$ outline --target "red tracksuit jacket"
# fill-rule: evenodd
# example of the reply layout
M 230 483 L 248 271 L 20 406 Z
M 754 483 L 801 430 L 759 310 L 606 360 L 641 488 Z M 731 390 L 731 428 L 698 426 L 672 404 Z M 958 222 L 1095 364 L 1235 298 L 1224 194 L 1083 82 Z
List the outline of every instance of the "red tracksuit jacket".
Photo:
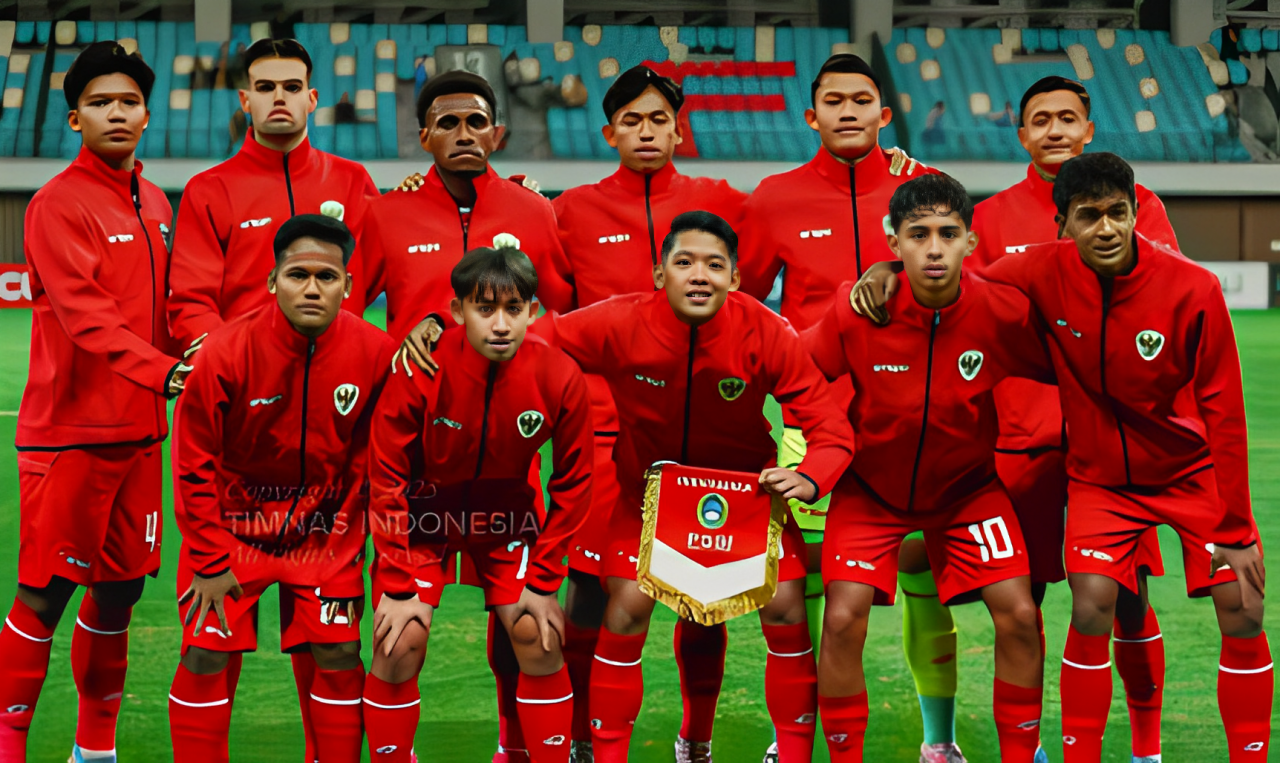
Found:
M 409 523 L 420 510 L 458 512 L 473 508 L 506 514 L 534 511 L 537 498 L 529 478 L 531 465 L 545 442 L 553 442 L 554 471 L 548 485 L 551 503 L 528 559 L 528 587 L 538 593 L 554 594 L 566 575 L 564 560 L 570 538 L 587 516 L 591 498 L 592 442 L 588 394 L 582 373 L 565 354 L 530 334 L 511 361 L 490 362 L 471 347 L 461 326 L 444 332 L 433 355 L 441 366 L 434 379 L 422 374 L 393 373 L 374 419 L 370 470 L 374 545 L 378 558 L 378 584 L 391 594 L 419 593 L 429 603 L 438 604 L 439 589 L 417 591 L 414 580 L 418 564 Z M 409 496 L 425 498 L 421 504 Z
M 130 172 L 114 170 L 84 147 L 70 166 L 43 186 L 27 208 L 24 224 L 24 250 L 29 269 L 33 308 L 29 375 L 19 410 L 16 442 L 19 450 L 71 448 L 81 446 L 157 442 L 167 435 L 165 400 L 169 377 L 178 362 L 165 320 L 168 255 L 164 238 L 173 213 L 164 192 L 141 177 L 141 162 Z
M 1240 366 L 1231 321 L 1217 276 L 1162 245 L 1138 235 L 1136 268 L 1128 276 L 1102 280 L 1083 263 L 1071 239 L 1030 247 L 1026 252 L 1006 256 L 988 269 L 989 278 L 1015 286 L 1026 293 L 1046 324 L 1070 440 L 1066 467 L 1070 478 L 1107 487 L 1163 487 L 1199 470 L 1213 467 L 1223 510 L 1216 543 L 1245 544 L 1256 540 L 1249 497 L 1247 441 Z
M 849 300 L 853 282 L 843 284 L 825 317 L 803 335 L 805 345 L 828 380 L 849 374 L 855 391 L 848 415 L 860 443 L 846 480 L 856 480 L 885 505 L 899 511 L 935 511 L 947 508 L 995 479 L 994 454 L 998 427 L 992 389 L 1002 380 L 1015 375 L 1049 381 L 1053 378 L 1045 347 L 1027 298 L 1016 289 L 962 274 L 960 298 L 942 310 L 925 309 L 914 300 L 905 275 L 900 275 L 899 291 L 891 306 L 893 321 L 884 328 L 854 314 Z
M 577 307 L 584 307 L 616 295 L 653 292 L 653 268 L 661 255 L 661 246 L 675 216 L 694 210 L 705 210 L 721 216 L 737 231 L 747 194 L 730 187 L 726 181 L 686 176 L 678 172 L 670 162 L 662 170 L 646 175 L 621 166 L 614 174 L 597 183 L 568 190 L 552 201 Z M 617 414 L 606 383 L 600 376 L 587 377 L 592 399 L 594 427 L 598 433 L 618 433 Z
M 177 517 L 187 558 L 198 574 L 209 575 L 237 567 L 233 549 L 243 545 L 306 563 L 287 566 L 298 573 L 297 583 L 322 585 L 327 597 L 359 596 L 364 587 L 360 569 L 364 550 L 367 497 L 365 490 L 370 422 L 397 346 L 383 331 L 344 311 L 324 333 L 312 340 L 298 333 L 276 304 L 270 304 L 226 324 L 204 342 L 179 407 L 177 486 L 182 496 Z
M 777 447 L 762 411 L 766 396 L 772 394 L 802 427 L 809 447 L 800 470 L 812 480 L 821 496 L 829 492 L 852 458 L 853 436 L 825 381 L 789 324 L 750 296 L 732 292 L 716 316 L 696 329 L 678 320 L 663 292 L 617 296 L 562 316 L 543 317 L 534 326 L 578 362 L 585 372 L 604 376 L 617 403 L 621 430 L 615 454 L 623 501 L 640 509 L 646 469 L 657 461 L 674 461 L 684 465 L 758 473 L 776 461 Z
M 1031 163 L 1024 180 L 978 204 L 975 209 L 972 228 L 978 235 L 978 246 L 966 261 L 965 268 L 978 275 L 983 276 L 989 266 L 1007 254 L 1025 250 L 1030 245 L 1057 240 L 1058 226 L 1054 219 L 1057 213 L 1052 197 L 1053 182 L 1043 178 Z M 1063 420 L 1057 390 L 1031 380 L 1013 379 L 997 390 L 996 397 L 999 410 L 1001 435 L 999 445 L 1002 450 L 1019 451 L 1062 446 Z M 1138 206 L 1137 231 L 1148 238 L 1176 249 L 1177 241 L 1161 200 L 1144 186 L 1136 185 Z
M 169 320 L 176 338 L 186 347 L 192 340 L 231 320 L 274 301 L 263 285 L 274 264 L 273 240 L 281 224 L 295 214 L 319 214 L 322 203 L 332 200 L 344 205 L 344 222 L 358 236 L 368 199 L 379 194 L 366 170 L 360 164 L 314 149 L 306 139 L 292 151 L 284 153 L 261 146 L 250 133 L 235 156 L 191 178 L 183 192 L 175 234 Z M 344 302 L 344 308 L 362 314 L 366 284 L 361 269 L 361 253 L 358 247 L 348 267 L 355 280 L 352 297 Z
M 474 180 L 477 199 L 469 215 L 464 216 L 433 165 L 421 187 L 415 191 L 389 193 L 371 203 L 360 243 L 366 259 L 365 271 L 370 285 L 369 301 L 385 290 L 387 297 L 387 324 L 390 335 L 399 341 L 432 312 L 440 316 L 447 327 L 454 325 L 448 306 L 453 296 L 450 272 L 468 250 L 491 246 L 495 235 L 506 232 L 516 236 L 535 266 L 539 277 L 538 298 L 551 310 L 566 310 L 571 305 L 568 285 L 564 282 L 565 263 L 550 202 L 538 193 L 498 176 L 492 168 Z

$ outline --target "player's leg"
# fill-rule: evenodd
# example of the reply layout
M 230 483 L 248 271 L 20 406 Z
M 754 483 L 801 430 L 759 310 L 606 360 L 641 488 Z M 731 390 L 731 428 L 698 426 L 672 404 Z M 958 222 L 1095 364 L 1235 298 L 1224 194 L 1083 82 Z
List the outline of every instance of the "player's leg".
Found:
M 1106 575 L 1068 571 L 1072 595 L 1072 616 L 1062 662 L 1060 685 L 1063 723 L 1064 763 L 1098 763 L 1113 691 L 1110 652 L 1110 638 L 1120 583 Z
M 371 758 L 382 763 L 409 763 L 420 715 L 420 692 L 418 678 L 425 661 L 429 631 L 416 621 L 412 621 L 403 630 L 390 654 L 386 654 L 382 642 L 373 643 L 371 666 L 365 680 L 363 699 L 363 718 Z M 379 594 L 375 589 L 375 602 Z
M 1113 633 L 1113 660 L 1123 682 L 1131 727 L 1131 749 L 1134 763 L 1161 763 L 1161 719 L 1165 670 L 1164 642 L 1156 614 L 1148 599 L 1147 575 L 1140 565 L 1137 594 L 1123 587 L 1119 589 Z M 1144 534 L 1142 545 L 1156 541 L 1154 529 Z
M 931 758 L 942 761 L 963 761 L 955 737 L 955 702 L 957 689 L 956 628 L 950 609 L 942 604 L 926 552 L 922 533 L 913 533 L 902 543 L 898 558 L 898 581 L 903 593 L 903 646 L 907 664 L 915 682 L 924 730 L 922 758 L 929 763 Z
M 692 750 L 707 746 L 711 743 L 717 703 L 723 681 L 725 657 L 727 649 L 727 630 L 725 625 L 705 626 L 681 618 L 676 625 L 673 638 L 676 660 L 679 671 L 683 711 L 681 730 L 676 743 L 676 761 L 680 763 L 693 758 Z
M 806 763 L 812 759 L 817 715 L 817 667 L 805 604 L 805 578 L 808 572 L 802 567 L 796 571 L 793 579 L 780 582 L 772 600 L 760 610 L 760 618 L 768 652 L 766 662 L 765 685 L 766 704 L 775 730 L 778 756 L 781 763 Z
M 359 761 L 363 737 L 362 698 L 365 681 L 365 671 L 361 660 L 358 630 L 354 630 L 356 640 L 338 643 L 311 643 L 311 651 L 316 661 L 317 668 L 310 696 L 310 710 L 313 723 L 319 763 L 355 763 Z
M 0 631 L 0 654 L 6 656 L 0 662 L 0 760 L 24 761 L 28 730 L 47 674 L 54 631 L 77 585 L 72 580 L 53 576 L 45 586 L 37 588 L 19 584 L 13 604 Z
M 1273 661 L 1263 626 L 1263 605 L 1261 599 L 1247 605 L 1242 598 L 1241 583 L 1233 581 L 1212 587 L 1212 595 L 1222 636 L 1218 682 L 1218 702 L 1225 729 L 1230 763 L 1264 763 L 1268 758 L 1268 748 L 1271 737 L 1271 718 L 1275 687 Z
M 298 697 L 304 737 L 304 762 L 314 763 L 319 759 L 315 741 L 314 728 L 310 712 L 310 697 L 317 667 L 314 656 L 308 648 L 290 654 L 291 665 Z
M 573 717 L 574 694 L 563 656 L 558 634 L 552 632 L 549 642 L 540 631 L 537 621 L 518 602 L 497 606 L 494 611 L 512 644 L 519 668 L 519 679 L 515 703 L 529 758 L 535 763 L 565 763 L 568 759 Z M 559 608 L 553 597 L 547 597 L 551 606 Z
M 826 603 L 818 669 L 818 707 L 831 761 L 835 763 L 861 763 L 869 713 L 868 696 L 862 661 L 869 617 L 876 591 L 870 584 L 846 580 L 832 580 L 827 584 Z
M 76 762 L 93 760 L 114 761 L 116 728 L 128 665 L 128 630 L 133 607 L 141 597 L 145 585 L 142 578 L 132 580 L 98 583 L 86 591 L 77 615 L 71 648 L 72 670 L 78 693 L 78 717 L 74 755 L 80 757 Z
M 528 758 L 528 748 L 525 742 L 519 718 L 517 699 L 520 672 L 520 666 L 507 629 L 502 623 L 494 610 L 490 610 L 486 631 L 487 655 L 490 668 L 496 679 L 495 683 L 499 725 L 499 744 L 492 763 L 525 763 Z
M 1010 763 L 1026 763 L 1034 758 L 1040 746 L 1039 724 L 1042 712 L 1044 657 L 1041 652 L 1037 608 L 1032 597 L 1029 577 L 1017 577 L 983 587 L 982 597 L 993 619 L 995 634 L 995 677 L 993 701 L 993 711 L 1000 743 L 1001 760 Z
M 643 700 L 642 653 L 655 601 L 641 591 L 635 580 L 611 575 L 607 580 L 609 598 L 591 672 L 591 711 L 594 756 L 597 763 L 621 763 L 627 760 L 632 730 Z

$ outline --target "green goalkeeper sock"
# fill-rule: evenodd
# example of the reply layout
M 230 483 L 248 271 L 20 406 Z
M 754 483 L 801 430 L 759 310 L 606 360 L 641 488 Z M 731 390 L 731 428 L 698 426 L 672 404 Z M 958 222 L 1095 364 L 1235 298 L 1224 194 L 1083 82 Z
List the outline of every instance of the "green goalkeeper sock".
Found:
M 825 607 L 825 597 L 822 576 L 820 572 L 813 572 L 806 575 L 805 602 L 809 628 L 815 656 L 819 654 L 820 640 Z
M 956 627 L 949 609 L 941 604 L 932 573 L 928 571 L 914 574 L 899 573 L 899 583 L 904 593 L 903 624 L 903 638 L 905 657 L 914 679 L 919 696 L 926 744 L 954 742 L 955 699 L 957 687 L 956 648 Z

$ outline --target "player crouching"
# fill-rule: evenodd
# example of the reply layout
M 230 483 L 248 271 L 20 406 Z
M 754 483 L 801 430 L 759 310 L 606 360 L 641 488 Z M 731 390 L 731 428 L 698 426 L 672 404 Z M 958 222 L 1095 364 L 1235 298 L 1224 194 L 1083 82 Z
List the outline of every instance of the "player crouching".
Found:
M 443 332 L 432 361 L 445 369 L 431 376 L 396 369 L 373 420 L 371 473 L 372 525 L 377 559 L 372 577 L 375 603 L 374 658 L 363 696 L 371 757 L 382 763 L 407 762 L 419 716 L 419 677 L 434 611 L 440 602 L 447 560 L 458 551 L 468 552 L 483 582 L 486 601 L 510 636 L 520 668 L 516 697 L 518 715 L 533 763 L 568 762 L 574 697 L 562 654 L 564 616 L 555 597 L 567 572 L 563 562 L 569 539 L 588 514 L 593 453 L 590 401 L 583 375 L 570 359 L 537 336 L 526 339 L 525 330 L 536 314 L 538 277 L 528 256 L 513 247 L 473 249 L 452 270 L 452 317 L 458 326 Z M 544 520 L 536 516 L 534 488 L 527 477 L 540 447 L 553 441 L 554 465 L 549 485 L 550 505 Z M 500 234 L 494 245 L 513 240 Z
M 396 346 L 385 333 L 340 308 L 353 283 L 346 269 L 355 239 L 340 221 L 317 215 L 299 215 L 282 225 L 275 238 L 276 265 L 267 282 L 277 302 L 254 311 L 212 333 L 199 352 L 200 371 L 189 379 L 179 427 L 177 490 L 182 494 L 176 515 L 184 538 L 178 581 L 183 622 L 183 655 L 169 695 L 175 761 L 228 761 L 228 730 L 242 653 L 257 649 L 258 599 L 269 585 L 279 584 L 282 651 L 311 650 L 318 667 L 309 703 L 321 763 L 358 762 L 362 738 L 361 694 L 364 680 L 357 619 L 363 606 L 363 564 L 369 424 Z M 218 622 L 205 623 L 212 608 Z

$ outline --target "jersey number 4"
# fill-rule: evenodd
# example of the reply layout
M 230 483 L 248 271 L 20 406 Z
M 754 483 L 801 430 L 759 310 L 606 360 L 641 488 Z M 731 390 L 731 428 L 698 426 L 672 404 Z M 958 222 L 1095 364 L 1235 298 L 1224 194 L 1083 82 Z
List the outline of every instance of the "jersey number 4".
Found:
M 1002 517 L 998 516 L 980 523 L 970 524 L 967 529 L 980 548 L 982 562 L 988 562 L 992 559 L 1004 559 L 1014 556 L 1014 546 L 1004 521 Z

